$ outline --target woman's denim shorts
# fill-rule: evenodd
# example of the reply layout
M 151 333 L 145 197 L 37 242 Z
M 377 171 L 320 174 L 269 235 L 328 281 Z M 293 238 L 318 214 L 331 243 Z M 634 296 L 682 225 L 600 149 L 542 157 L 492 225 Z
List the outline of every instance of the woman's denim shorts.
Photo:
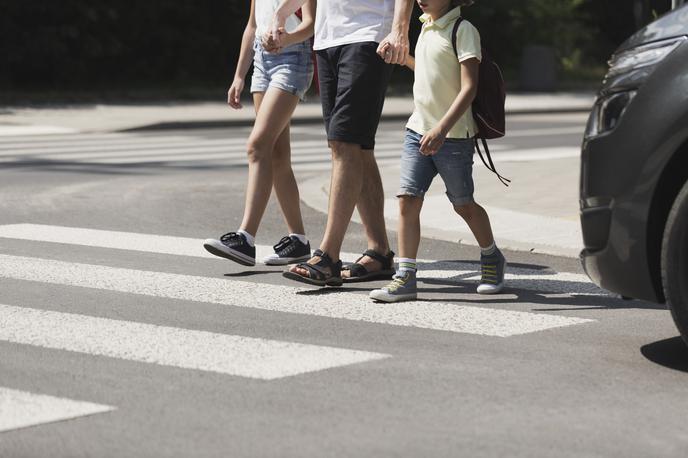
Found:
M 313 80 L 313 72 L 312 49 L 310 40 L 305 41 L 285 48 L 279 54 L 267 53 L 258 38 L 254 42 L 254 68 L 250 92 L 266 92 L 269 87 L 274 87 L 298 96 L 302 101 Z
M 423 136 L 407 128 L 401 162 L 400 186 L 397 197 L 410 196 L 423 198 L 430 186 L 435 176 L 439 173 L 446 187 L 446 194 L 453 205 L 460 206 L 473 202 L 474 185 L 472 175 L 474 148 L 474 139 L 447 139 L 436 154 L 431 156 L 426 156 L 420 153 L 420 143 Z

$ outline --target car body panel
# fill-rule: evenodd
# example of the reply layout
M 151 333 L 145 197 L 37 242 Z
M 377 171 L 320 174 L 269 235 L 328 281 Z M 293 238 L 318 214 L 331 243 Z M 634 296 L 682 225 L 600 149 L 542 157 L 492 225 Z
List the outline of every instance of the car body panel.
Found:
M 637 89 L 637 93 L 626 109 L 617 126 L 610 132 L 584 140 L 582 151 L 581 192 L 581 221 L 587 248 L 580 256 L 585 269 L 594 282 L 606 289 L 626 296 L 658 302 L 663 301 L 659 271 L 659 249 L 662 245 L 657 246 L 657 233 L 661 234 L 664 223 L 652 207 L 661 184 L 660 179 L 667 171 L 667 166 L 675 155 L 683 152 L 682 146 L 688 141 L 688 41 L 685 41 L 649 73 L 641 86 L 634 86 L 631 78 L 627 81 L 607 77 L 600 93 L 600 97 L 619 90 Z M 646 40 L 655 40 L 688 34 L 688 6 L 684 6 L 640 31 L 625 43 L 620 50 L 644 44 Z M 608 212 L 610 217 L 603 217 L 604 212 Z

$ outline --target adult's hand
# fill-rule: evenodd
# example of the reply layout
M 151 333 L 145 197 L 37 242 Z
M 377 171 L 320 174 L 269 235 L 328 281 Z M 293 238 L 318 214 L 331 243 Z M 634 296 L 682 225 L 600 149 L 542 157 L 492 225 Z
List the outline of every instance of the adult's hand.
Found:
M 228 103 L 231 107 L 235 109 L 239 109 L 244 108 L 240 102 L 240 97 L 242 92 L 244 88 L 245 83 L 243 79 L 239 78 L 235 78 L 228 92 Z
M 381 41 L 378 47 L 377 52 L 380 57 L 384 59 L 386 63 L 391 64 L 404 65 L 406 58 L 409 53 L 409 40 L 407 34 L 401 32 L 394 29 L 390 34 Z

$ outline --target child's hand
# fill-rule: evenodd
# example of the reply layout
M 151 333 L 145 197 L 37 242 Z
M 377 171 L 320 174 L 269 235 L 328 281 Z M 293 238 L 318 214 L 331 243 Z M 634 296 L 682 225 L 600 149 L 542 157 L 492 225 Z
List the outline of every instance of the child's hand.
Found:
M 235 109 L 239 109 L 243 108 L 240 102 L 240 97 L 245 85 L 244 80 L 237 78 L 235 78 L 228 92 L 228 103 L 231 107 Z
M 273 53 L 279 53 L 284 46 L 288 35 L 285 30 L 282 28 L 278 30 L 279 36 L 277 37 L 273 36 L 271 32 L 265 33 L 261 39 L 261 43 L 266 52 Z
M 420 144 L 420 151 L 422 155 L 431 156 L 436 154 L 444 143 L 446 138 L 447 132 L 439 127 L 435 127 L 426 133 L 422 138 Z

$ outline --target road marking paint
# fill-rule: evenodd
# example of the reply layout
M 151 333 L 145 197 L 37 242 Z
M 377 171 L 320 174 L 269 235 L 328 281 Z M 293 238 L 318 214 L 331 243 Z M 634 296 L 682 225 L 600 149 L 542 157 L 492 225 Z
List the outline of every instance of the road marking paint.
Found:
M 580 147 L 545 147 L 538 148 L 504 151 L 495 154 L 493 158 L 497 162 L 525 162 L 532 161 L 551 160 L 580 157 L 581 153 Z
M 167 366 L 266 380 L 276 379 L 343 366 L 388 358 L 386 354 L 223 334 L 101 318 L 75 314 L 55 312 L 0 304 L 0 340 L 15 343 Z
M 532 137 L 553 136 L 573 134 L 580 134 L 581 139 L 584 133 L 584 127 L 578 126 L 572 126 L 570 127 L 544 128 L 536 129 L 522 129 L 518 130 L 512 129 L 507 129 L 506 139 L 520 137 Z
M 115 407 L 33 393 L 0 387 L 0 432 L 6 432 L 38 425 L 57 422 L 116 410 Z
M 397 304 L 375 304 L 367 296 L 335 290 L 314 297 L 295 287 L 255 283 L 233 280 L 127 269 L 16 256 L 0 255 L 0 277 L 53 284 L 90 288 L 157 297 L 282 312 L 391 325 L 491 336 L 506 337 L 584 323 L 592 320 L 544 314 L 467 306 L 446 303 L 417 301 Z
M 0 125 L 0 137 L 12 137 L 30 135 L 42 135 L 65 134 L 72 134 L 79 131 L 75 129 L 57 126 L 43 125 Z
M 81 228 L 31 224 L 16 224 L 12 225 L 0 225 L 0 238 L 35 241 L 144 252 L 180 256 L 198 257 L 218 260 L 219 258 L 209 253 L 202 247 L 203 239 Z M 509 267 L 507 276 L 512 287 L 545 292 L 555 292 L 573 294 L 589 294 L 606 295 L 607 293 L 593 284 L 585 275 L 572 273 L 547 271 L 517 267 Z M 419 260 L 421 277 L 425 278 L 474 280 L 479 268 L 476 264 L 448 261 Z M 256 245 L 257 259 L 261 259 L 273 253 L 272 245 Z M 361 255 L 354 253 L 340 253 L 343 260 L 352 261 Z

